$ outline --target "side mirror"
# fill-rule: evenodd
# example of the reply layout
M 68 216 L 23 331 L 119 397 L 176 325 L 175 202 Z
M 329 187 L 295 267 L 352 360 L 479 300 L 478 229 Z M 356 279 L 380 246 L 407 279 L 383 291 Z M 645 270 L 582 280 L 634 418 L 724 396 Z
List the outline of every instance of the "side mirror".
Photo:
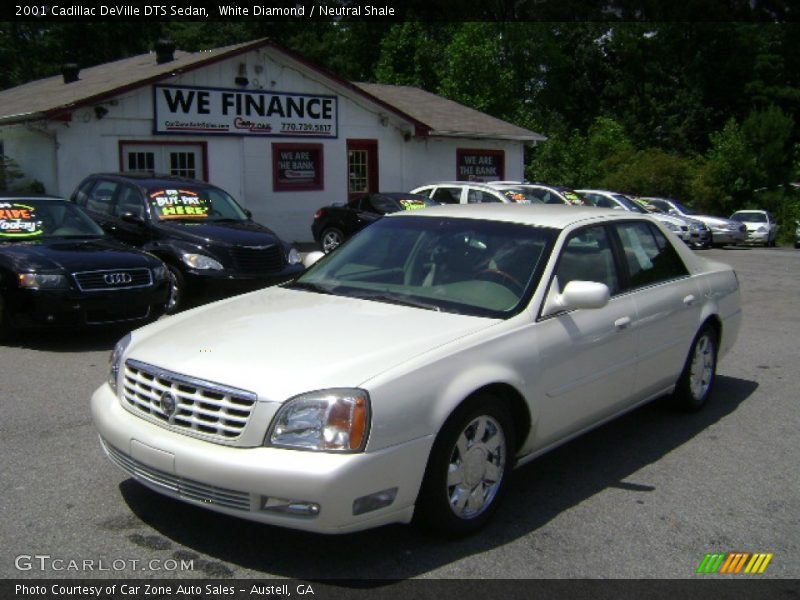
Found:
M 127 223 L 133 224 L 135 225 L 142 226 L 145 224 L 144 219 L 140 216 L 130 212 L 127 212 L 121 215 L 121 220 Z
M 559 312 L 578 309 L 591 309 L 602 308 L 608 304 L 610 297 L 610 291 L 607 285 L 599 282 L 577 280 L 573 280 L 566 285 L 563 292 L 556 294 L 551 294 L 546 303 L 543 313 L 546 316 Z
M 307 254 L 303 259 L 303 264 L 305 268 L 309 268 L 318 261 L 326 255 L 320 251 L 314 251 Z
M 250 209 L 244 208 L 244 212 L 248 219 L 252 220 L 252 212 Z

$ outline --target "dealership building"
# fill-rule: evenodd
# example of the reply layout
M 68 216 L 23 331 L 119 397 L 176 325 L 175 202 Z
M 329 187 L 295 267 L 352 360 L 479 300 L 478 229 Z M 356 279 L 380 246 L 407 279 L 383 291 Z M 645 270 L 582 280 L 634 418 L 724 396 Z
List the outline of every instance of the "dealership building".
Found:
M 208 181 L 227 190 L 260 221 L 288 240 L 310 241 L 313 212 L 321 206 L 371 191 L 406 191 L 428 182 L 447 180 L 521 180 L 524 176 L 524 147 L 545 140 L 541 135 L 417 88 L 347 81 L 269 40 L 256 41 L 195 53 L 177 51 L 168 43 L 161 43 L 155 52 L 79 70 L 65 67 L 63 74 L 0 91 L 0 153 L 12 158 L 27 178 L 40 181 L 48 193 L 68 196 L 84 177 L 95 172 L 144 171 L 175 174 Z

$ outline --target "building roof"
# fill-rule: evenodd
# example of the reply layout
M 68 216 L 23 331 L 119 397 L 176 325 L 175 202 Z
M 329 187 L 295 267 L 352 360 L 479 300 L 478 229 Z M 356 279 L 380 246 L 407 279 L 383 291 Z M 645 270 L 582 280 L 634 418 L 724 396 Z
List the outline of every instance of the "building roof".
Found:
M 156 60 L 156 53 L 152 52 L 82 69 L 77 82 L 65 83 L 62 74 L 26 83 L 0 92 L 0 125 L 40 120 L 70 120 L 72 111 L 82 107 L 95 105 L 116 96 L 268 45 L 295 61 L 327 78 L 340 87 L 363 97 L 412 124 L 417 135 L 505 139 L 533 142 L 545 140 L 540 134 L 509 123 L 458 103 L 414 87 L 350 82 L 267 39 L 253 41 L 194 53 L 175 50 L 173 60 L 160 64 Z
M 355 85 L 369 94 L 407 113 L 430 128 L 429 135 L 452 137 L 476 137 L 509 139 L 534 142 L 545 141 L 546 137 L 524 128 L 512 124 L 456 102 L 415 87 L 358 82 Z

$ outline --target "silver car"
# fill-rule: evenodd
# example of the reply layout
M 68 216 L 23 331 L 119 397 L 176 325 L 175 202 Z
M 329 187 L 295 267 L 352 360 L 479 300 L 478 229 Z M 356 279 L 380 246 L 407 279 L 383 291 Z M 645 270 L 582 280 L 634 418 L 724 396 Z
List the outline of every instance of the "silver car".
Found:
M 747 238 L 747 230 L 744 224 L 728 219 L 701 214 L 675 200 L 662 198 L 646 197 L 642 199 L 671 215 L 682 217 L 687 217 L 701 221 L 711 230 L 712 244 L 717 246 L 744 244 Z
M 763 210 L 742 210 L 736 212 L 731 215 L 731 220 L 744 224 L 747 231 L 747 237 L 746 241 L 750 243 L 773 247 L 776 245 L 777 233 L 778 226 L 775 217 L 767 211 Z
M 681 218 L 668 215 L 664 213 L 650 212 L 623 194 L 614 191 L 587 189 L 580 189 L 576 191 L 591 200 L 597 207 L 613 209 L 645 214 L 649 214 L 664 225 L 684 242 L 688 245 L 692 245 L 692 231 L 688 222 Z

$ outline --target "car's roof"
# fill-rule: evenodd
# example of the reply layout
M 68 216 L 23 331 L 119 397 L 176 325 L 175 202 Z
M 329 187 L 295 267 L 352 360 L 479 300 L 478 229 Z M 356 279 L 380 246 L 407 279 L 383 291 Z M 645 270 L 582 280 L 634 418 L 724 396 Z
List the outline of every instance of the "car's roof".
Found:
M 14 200 L 15 201 L 23 199 L 26 200 L 64 200 L 62 197 L 45 194 L 28 193 L 6 192 L 2 192 L 0 195 L 0 201 Z
M 765 214 L 769 212 L 768 211 L 763 209 L 742 209 L 734 212 L 733 214 L 744 213 L 761 213 Z
M 468 219 L 514 222 L 523 224 L 563 229 L 579 222 L 641 218 L 647 220 L 647 215 L 609 209 L 590 207 L 560 205 L 504 203 L 481 203 L 464 205 L 443 205 L 430 207 L 410 213 L 397 213 L 389 216 L 396 219 L 399 214 L 404 218 L 411 216 L 463 218 Z
M 199 186 L 217 187 L 204 181 L 178 176 L 165 174 L 134 172 L 105 172 L 103 173 L 95 173 L 87 177 L 105 177 L 116 178 L 134 181 L 140 185 L 145 186 L 154 184 L 177 183 Z
M 454 181 L 446 181 L 430 182 L 416 187 L 413 189 L 418 189 L 431 186 L 441 186 L 445 185 L 460 186 L 467 186 L 480 187 L 484 188 L 495 189 L 488 182 L 468 181 Z

